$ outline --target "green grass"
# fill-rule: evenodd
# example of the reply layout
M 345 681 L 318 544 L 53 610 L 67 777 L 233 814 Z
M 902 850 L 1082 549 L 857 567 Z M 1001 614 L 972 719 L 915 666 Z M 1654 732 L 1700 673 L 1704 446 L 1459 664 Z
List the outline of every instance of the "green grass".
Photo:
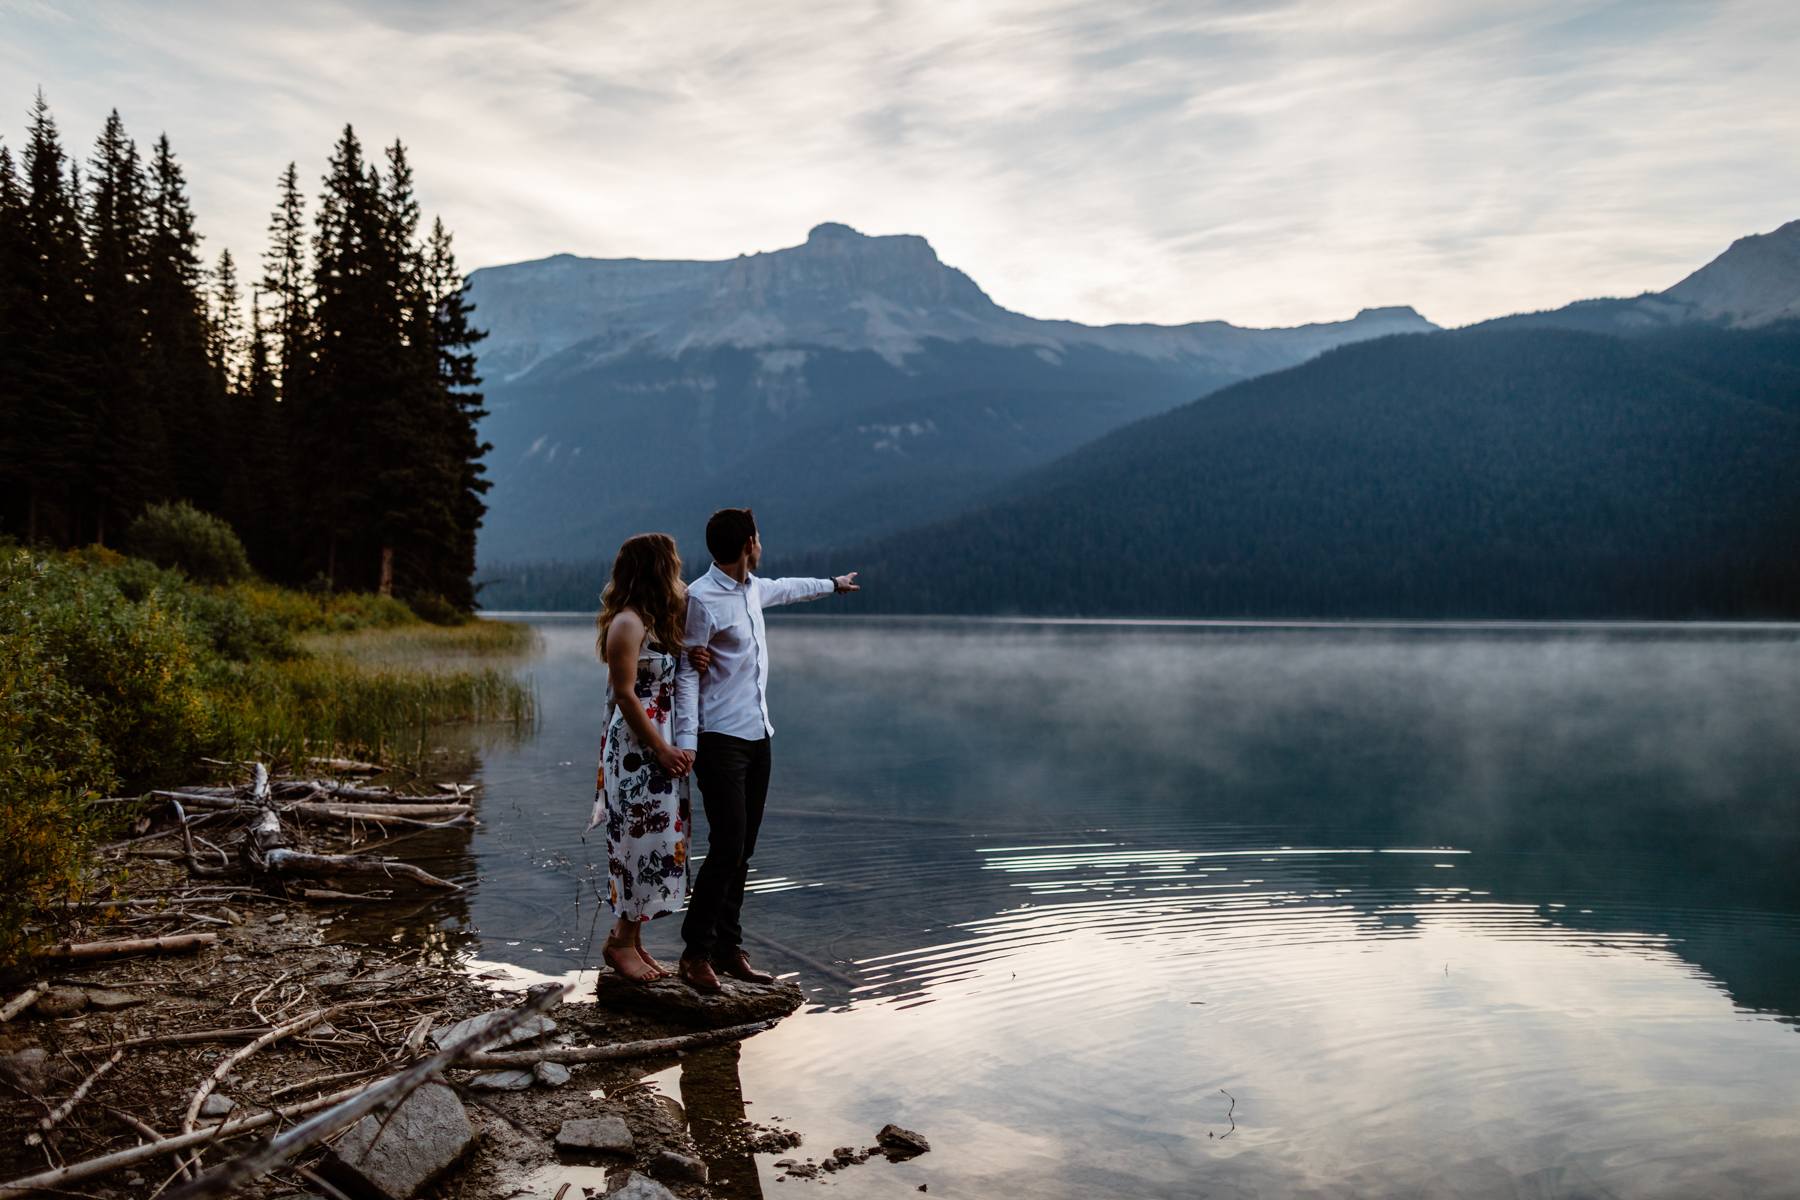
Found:
M 201 758 L 263 761 L 278 769 L 311 757 L 350 756 L 421 768 L 430 754 L 434 732 L 452 723 L 500 723 L 521 730 L 535 719 L 535 696 L 507 667 L 536 648 L 527 628 L 483 619 L 431 625 L 393 597 L 297 592 L 254 580 L 201 586 L 179 572 L 96 547 L 58 554 L 0 541 L 0 964 L 21 952 L 30 915 L 84 887 L 93 842 L 107 833 L 111 809 L 91 803 L 102 796 L 192 781 L 205 773 Z

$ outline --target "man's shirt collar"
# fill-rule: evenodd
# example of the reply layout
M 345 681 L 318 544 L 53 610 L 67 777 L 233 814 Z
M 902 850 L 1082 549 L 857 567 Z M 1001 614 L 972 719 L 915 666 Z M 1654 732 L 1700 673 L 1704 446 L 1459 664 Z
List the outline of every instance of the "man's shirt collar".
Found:
M 747 589 L 751 576 L 747 575 L 744 582 L 740 583 L 727 573 L 722 570 L 716 562 L 709 569 L 706 578 L 712 581 L 716 586 L 729 591 L 739 591 Z

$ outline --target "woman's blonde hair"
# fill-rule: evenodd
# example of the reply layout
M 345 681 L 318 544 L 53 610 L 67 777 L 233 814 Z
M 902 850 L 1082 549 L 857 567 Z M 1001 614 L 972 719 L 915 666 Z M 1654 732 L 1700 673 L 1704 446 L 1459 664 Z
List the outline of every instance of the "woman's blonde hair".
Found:
M 674 538 L 662 533 L 643 533 L 627 539 L 618 552 L 608 584 L 601 594 L 601 607 L 597 619 L 596 655 L 604 662 L 606 636 L 613 619 L 625 608 L 633 609 L 644 622 L 648 638 L 666 653 L 677 654 L 683 649 L 686 589 L 681 578 L 681 562 Z

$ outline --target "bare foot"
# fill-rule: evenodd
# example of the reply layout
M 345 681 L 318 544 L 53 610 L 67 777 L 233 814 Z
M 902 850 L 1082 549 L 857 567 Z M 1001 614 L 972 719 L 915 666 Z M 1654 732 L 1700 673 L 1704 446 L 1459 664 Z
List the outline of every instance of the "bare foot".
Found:
M 603 959 L 619 974 L 630 981 L 642 983 L 651 982 L 664 977 L 644 961 L 630 946 L 608 941 L 603 947 Z
M 657 978 L 667 978 L 671 972 L 664 966 L 650 955 L 640 944 L 633 948 L 644 963 L 657 973 Z

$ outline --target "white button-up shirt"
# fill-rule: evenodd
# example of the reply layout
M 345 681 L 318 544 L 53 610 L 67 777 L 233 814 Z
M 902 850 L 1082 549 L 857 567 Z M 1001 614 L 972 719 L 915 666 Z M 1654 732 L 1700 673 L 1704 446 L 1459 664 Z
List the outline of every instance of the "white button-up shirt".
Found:
M 713 654 L 710 668 L 701 676 L 684 653 L 677 673 L 674 726 L 676 748 L 695 750 L 699 731 L 719 733 L 755 741 L 773 734 L 766 701 L 768 670 L 763 607 L 819 598 L 836 591 L 833 579 L 796 577 L 766 580 L 751 574 L 740 584 L 716 565 L 689 586 L 684 641 L 690 647 L 707 646 Z

